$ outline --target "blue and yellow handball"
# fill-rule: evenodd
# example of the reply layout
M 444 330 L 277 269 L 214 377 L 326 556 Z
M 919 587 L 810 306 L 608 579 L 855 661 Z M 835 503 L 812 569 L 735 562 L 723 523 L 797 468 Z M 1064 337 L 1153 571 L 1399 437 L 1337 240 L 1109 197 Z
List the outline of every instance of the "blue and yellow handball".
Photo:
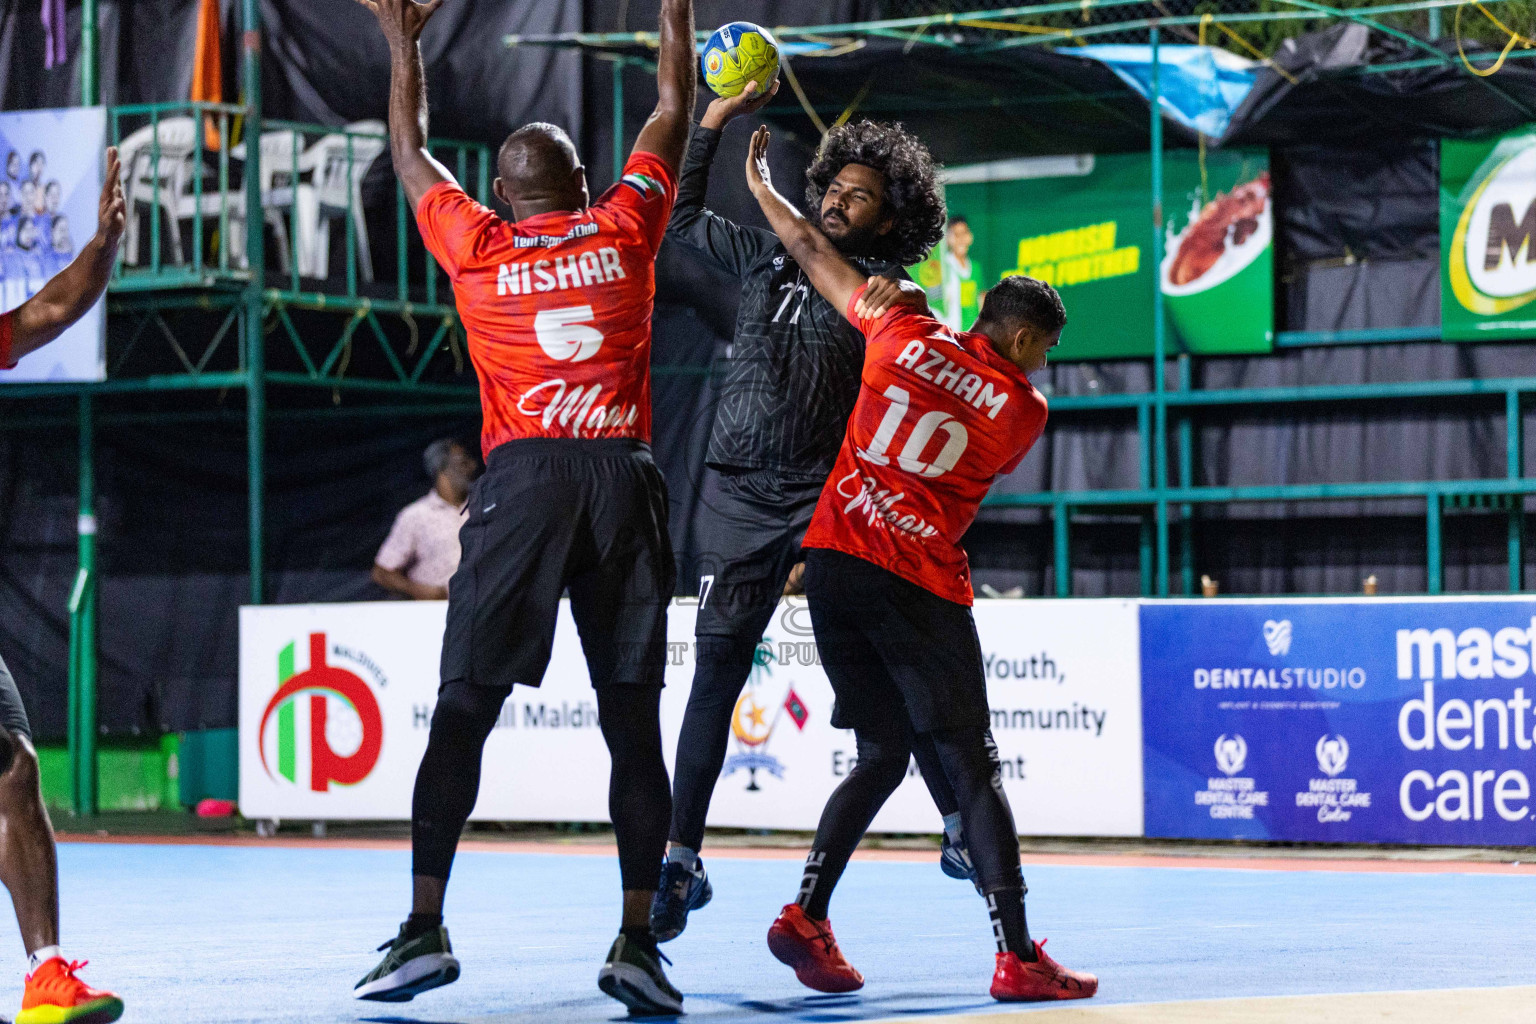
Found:
M 737 21 L 723 26 L 713 33 L 703 48 L 701 59 L 704 80 L 711 90 L 721 97 L 735 97 L 744 90 L 748 82 L 757 82 L 760 94 L 766 92 L 779 71 L 779 51 L 777 43 L 769 31 L 753 23 Z

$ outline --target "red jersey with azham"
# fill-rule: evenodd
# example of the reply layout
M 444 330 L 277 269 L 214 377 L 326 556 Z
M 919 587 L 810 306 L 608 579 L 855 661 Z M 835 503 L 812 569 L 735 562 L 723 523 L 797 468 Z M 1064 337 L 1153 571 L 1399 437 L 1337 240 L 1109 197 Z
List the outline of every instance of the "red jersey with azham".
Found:
M 663 161 L 649 153 L 634 153 L 626 165 L 622 180 L 585 211 L 545 213 L 510 224 L 450 182 L 432 187 L 420 202 L 416 215 L 426 245 L 450 277 L 480 385 L 483 414 L 482 450 L 485 454 L 509 440 L 528 438 L 651 438 L 650 368 L 651 326 L 655 289 L 654 263 L 676 196 L 675 176 Z
M 950 601 L 970 606 L 973 596 L 967 556 L 960 543 L 996 477 L 1012 471 L 1043 433 L 1048 403 L 1018 368 L 1001 356 L 984 334 L 959 332 L 903 306 L 895 306 L 878 320 L 856 319 L 867 340 L 861 388 L 843 444 L 804 541 L 804 546 L 837 550 L 876 564 Z M 849 316 L 863 292 L 861 288 L 850 301 Z

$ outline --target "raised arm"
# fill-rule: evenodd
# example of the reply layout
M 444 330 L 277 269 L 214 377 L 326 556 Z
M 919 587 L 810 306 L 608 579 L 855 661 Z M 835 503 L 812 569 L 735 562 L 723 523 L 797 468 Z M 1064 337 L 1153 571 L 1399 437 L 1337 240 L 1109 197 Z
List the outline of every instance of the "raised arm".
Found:
M 766 127 L 760 127 L 752 137 L 746 167 L 748 184 L 778 238 L 818 291 L 846 317 L 852 295 L 869 280 L 868 276 L 840 253 L 831 241 L 773 187 L 767 159 L 767 151 L 770 134 Z
M 634 151 L 654 154 L 667 164 L 675 174 L 681 165 L 695 104 L 697 76 L 694 20 L 692 0 L 663 0 L 660 21 L 660 46 L 658 60 L 658 103 L 636 141 Z
M 713 212 L 706 206 L 709 172 L 725 127 L 734 118 L 757 111 L 777 94 L 779 83 L 776 78 L 765 94 L 759 94 L 756 83 L 749 82 L 745 90 L 736 97 L 717 98 L 710 103 L 689 144 L 679 181 L 678 195 L 668 227 L 668 235 L 696 250 L 728 272 L 740 276 L 776 243 L 772 234 L 759 228 L 739 225 Z
M 389 109 L 389 132 L 393 164 L 412 210 L 416 210 L 423 195 L 436 184 L 455 181 L 450 172 L 427 151 L 428 110 L 423 65 L 419 42 L 422 29 L 445 0 L 418 3 L 414 0 L 358 0 L 376 14 L 391 52 L 391 83 Z
M 110 278 L 125 225 L 125 203 L 118 150 L 114 147 L 108 149 L 106 174 L 98 208 L 98 230 L 72 262 L 47 282 L 37 294 L 17 308 L 12 319 L 11 359 L 18 359 L 54 340 L 86 313 L 102 296 Z

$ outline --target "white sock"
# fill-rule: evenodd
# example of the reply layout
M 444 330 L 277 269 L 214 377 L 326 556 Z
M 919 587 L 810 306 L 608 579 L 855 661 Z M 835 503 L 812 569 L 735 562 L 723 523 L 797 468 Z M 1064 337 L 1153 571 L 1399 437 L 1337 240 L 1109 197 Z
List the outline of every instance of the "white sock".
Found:
M 29 955 L 29 973 L 35 973 L 42 964 L 54 958 L 62 958 L 62 950 L 57 944 L 40 948 Z
M 681 863 L 687 870 L 692 871 L 696 869 L 698 857 L 696 851 L 680 845 L 673 845 L 668 849 L 667 859 L 669 863 Z
M 959 843 L 962 836 L 961 815 L 958 812 L 943 816 L 943 830 L 952 843 Z

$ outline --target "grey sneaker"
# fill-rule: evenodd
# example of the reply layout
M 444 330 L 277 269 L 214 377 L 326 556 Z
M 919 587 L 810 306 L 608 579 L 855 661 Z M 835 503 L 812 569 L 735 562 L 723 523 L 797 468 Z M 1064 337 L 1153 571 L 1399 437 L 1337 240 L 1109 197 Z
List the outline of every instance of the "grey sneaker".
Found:
M 667 959 L 654 945 L 636 941 L 620 933 L 611 947 L 598 979 L 599 988 L 606 994 L 626 1005 L 632 1014 L 642 1016 L 682 1014 L 684 997 L 668 980 L 660 963 Z
M 405 939 L 405 925 L 400 934 L 379 947 L 379 951 L 387 951 L 382 961 L 354 987 L 354 998 L 387 1002 L 406 1002 L 423 992 L 452 983 L 460 976 L 460 964 L 453 955 L 447 929 L 441 926 L 409 940 Z

